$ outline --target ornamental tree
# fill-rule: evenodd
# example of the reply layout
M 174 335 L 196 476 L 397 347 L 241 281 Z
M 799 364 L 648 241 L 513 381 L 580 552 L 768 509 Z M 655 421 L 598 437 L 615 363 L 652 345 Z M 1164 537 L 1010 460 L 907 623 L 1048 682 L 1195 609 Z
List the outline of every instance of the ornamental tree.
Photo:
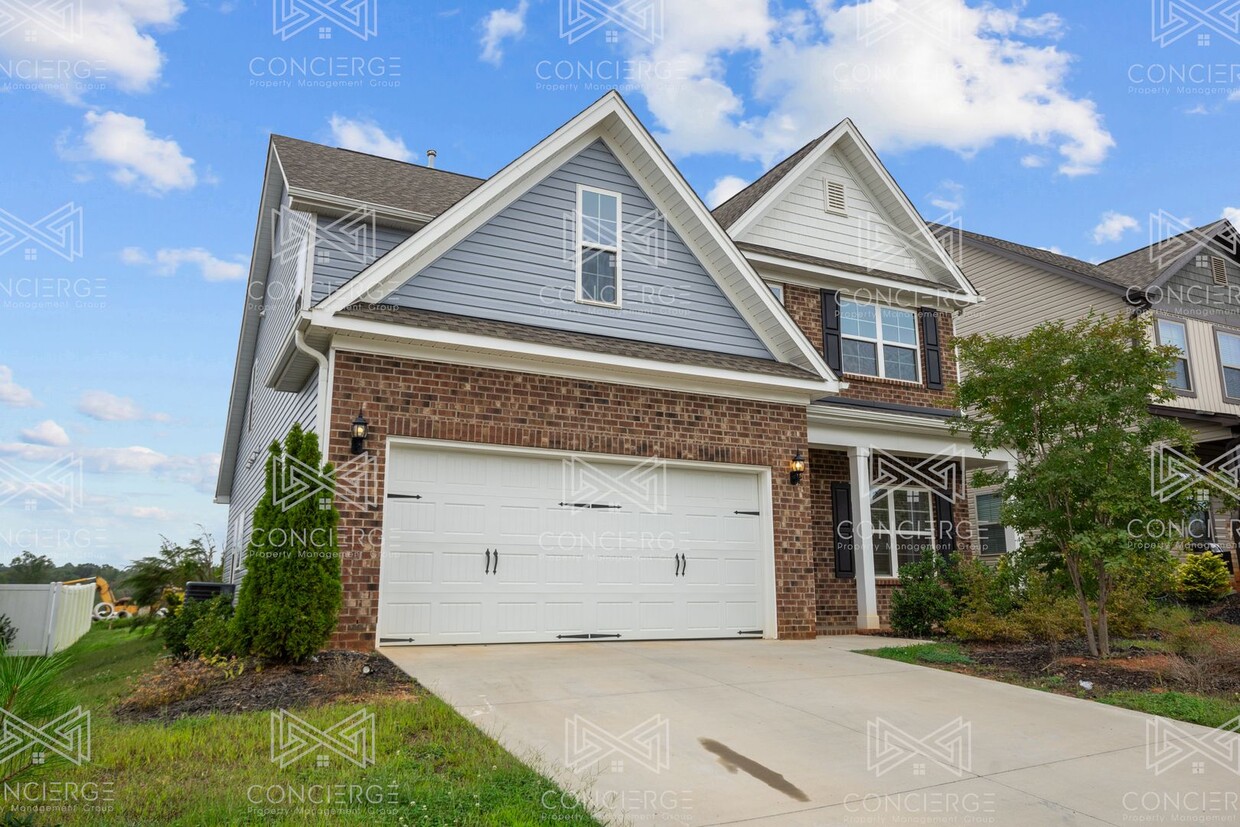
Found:
M 1092 314 L 1081 322 L 1046 322 L 1022 337 L 972 336 L 959 340 L 960 364 L 965 377 L 958 388 L 958 404 L 965 413 L 955 424 L 984 455 L 1005 448 L 1017 457 L 1013 473 L 980 473 L 975 485 L 1002 485 L 1004 523 L 1025 534 L 1027 554 L 1044 570 L 1064 570 L 1073 586 L 1092 656 L 1106 658 L 1110 653 L 1106 605 L 1118 571 L 1166 558 L 1176 537 L 1174 529 L 1194 507 L 1192 490 L 1167 498 L 1156 495 L 1151 480 L 1151 451 L 1160 444 L 1191 452 L 1191 434 L 1176 421 L 1151 415 L 1150 404 L 1173 397 L 1166 383 L 1176 356 L 1175 348 L 1155 347 L 1146 318 L 1106 318 Z

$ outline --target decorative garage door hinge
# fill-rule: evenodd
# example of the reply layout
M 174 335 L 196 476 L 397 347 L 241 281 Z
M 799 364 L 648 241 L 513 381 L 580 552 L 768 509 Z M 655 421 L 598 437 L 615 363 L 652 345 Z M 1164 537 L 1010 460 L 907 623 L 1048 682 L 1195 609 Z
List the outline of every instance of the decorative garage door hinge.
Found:
M 387 495 L 388 499 L 406 499 L 419 500 L 423 499 L 422 495 L 412 495 L 394 494 L 390 493 Z
M 415 642 L 415 638 L 410 637 L 408 638 L 402 638 L 384 637 L 379 639 L 381 644 L 388 643 L 411 643 Z
M 761 512 L 757 511 L 734 511 L 734 515 L 759 516 Z
M 737 635 L 762 635 L 764 630 L 749 630 L 747 631 L 739 631 Z
M 568 503 L 562 502 L 558 504 L 562 507 L 569 507 L 587 509 L 621 509 L 624 507 L 620 505 L 592 504 L 593 503 Z
M 580 640 L 613 639 L 617 639 L 621 638 L 621 634 L 578 634 L 576 635 L 557 635 L 557 639 L 562 640 Z

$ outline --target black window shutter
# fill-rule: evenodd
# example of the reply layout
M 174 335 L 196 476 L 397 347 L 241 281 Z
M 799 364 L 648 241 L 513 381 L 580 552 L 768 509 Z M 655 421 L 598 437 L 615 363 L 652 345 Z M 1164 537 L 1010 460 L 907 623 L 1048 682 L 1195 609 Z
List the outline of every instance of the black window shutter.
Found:
M 851 491 L 851 483 L 834 483 L 831 487 L 834 541 L 835 574 L 837 578 L 852 579 L 856 577 L 855 562 L 855 532 L 853 526 Z
M 924 342 L 926 377 L 926 384 L 929 389 L 940 390 L 944 389 L 940 337 L 938 321 L 938 312 L 930 308 L 922 308 L 920 312 L 922 322 Z
M 824 347 L 824 357 L 831 371 L 839 372 L 842 368 L 840 314 L 839 291 L 821 290 L 821 297 Z
M 949 488 L 938 492 L 934 497 L 937 545 L 940 554 L 946 555 L 957 550 L 956 531 L 954 520 L 953 498 L 955 491 Z

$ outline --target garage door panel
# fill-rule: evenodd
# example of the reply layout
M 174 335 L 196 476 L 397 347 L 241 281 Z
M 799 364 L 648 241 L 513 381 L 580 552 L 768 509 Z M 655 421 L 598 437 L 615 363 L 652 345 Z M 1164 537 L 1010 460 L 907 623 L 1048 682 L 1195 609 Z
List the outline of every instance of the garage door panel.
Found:
M 734 511 L 758 511 L 761 500 L 758 474 L 668 465 L 656 484 L 666 500 L 656 512 L 634 495 L 635 463 L 590 463 L 588 485 L 581 485 L 591 503 L 621 508 L 594 508 L 563 505 L 585 495 L 570 490 L 572 471 L 560 457 L 478 452 L 450 448 L 396 447 L 389 459 L 389 491 L 422 498 L 385 500 L 385 549 L 380 588 L 381 636 L 413 638 L 417 644 L 547 641 L 600 633 L 624 638 L 729 637 L 761 627 L 764 543 L 759 517 L 734 515 Z M 486 550 L 499 551 L 499 566 L 487 561 Z M 616 496 L 607 495 L 608 474 L 615 478 Z

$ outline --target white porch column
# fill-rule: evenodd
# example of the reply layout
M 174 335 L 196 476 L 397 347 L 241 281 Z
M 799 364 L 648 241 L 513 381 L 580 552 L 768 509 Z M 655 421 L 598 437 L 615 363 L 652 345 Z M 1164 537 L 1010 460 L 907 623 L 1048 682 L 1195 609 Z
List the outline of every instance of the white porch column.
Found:
M 871 449 L 867 447 L 853 447 L 848 449 L 850 468 L 853 526 L 854 561 L 856 576 L 858 610 L 857 629 L 879 629 L 880 623 L 878 611 L 873 546 L 873 524 L 871 516 L 871 484 L 870 467 Z

